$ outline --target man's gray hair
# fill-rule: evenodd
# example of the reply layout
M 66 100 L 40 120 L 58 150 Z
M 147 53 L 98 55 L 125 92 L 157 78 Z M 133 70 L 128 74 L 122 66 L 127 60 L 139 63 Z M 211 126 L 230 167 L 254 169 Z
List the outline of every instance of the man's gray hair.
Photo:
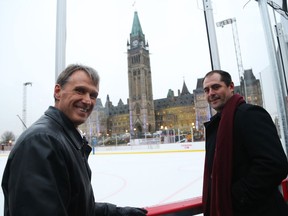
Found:
M 80 70 L 86 72 L 94 83 L 96 87 L 97 85 L 98 87 L 100 79 L 99 75 L 97 71 L 91 67 L 79 64 L 69 64 L 64 71 L 60 73 L 57 79 L 56 84 L 58 84 L 62 87 L 67 83 L 71 75 L 75 72 Z

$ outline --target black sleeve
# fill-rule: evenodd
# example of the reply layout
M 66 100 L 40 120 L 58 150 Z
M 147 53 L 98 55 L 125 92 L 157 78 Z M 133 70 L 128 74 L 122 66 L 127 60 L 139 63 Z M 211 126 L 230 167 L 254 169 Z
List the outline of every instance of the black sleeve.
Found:
M 67 172 L 67 168 L 60 151 L 56 148 L 60 146 L 59 141 L 51 136 L 40 134 L 42 135 L 34 135 L 27 138 L 21 144 L 21 146 L 17 146 L 17 150 L 10 154 L 3 176 L 2 185 L 3 190 L 6 197 L 5 202 L 5 210 L 8 215 L 32 215 L 43 215 L 67 215 L 66 208 L 69 198 L 69 177 Z
M 104 203 L 96 202 L 95 205 L 95 216 L 101 215 L 104 216 L 116 216 L 117 214 L 116 207 L 117 209 L 116 205 L 108 203 Z
M 116 205 L 108 203 L 95 203 L 95 214 L 93 215 L 114 216 L 146 216 L 148 212 L 145 208 L 133 207 L 128 206 L 124 207 L 117 207 Z

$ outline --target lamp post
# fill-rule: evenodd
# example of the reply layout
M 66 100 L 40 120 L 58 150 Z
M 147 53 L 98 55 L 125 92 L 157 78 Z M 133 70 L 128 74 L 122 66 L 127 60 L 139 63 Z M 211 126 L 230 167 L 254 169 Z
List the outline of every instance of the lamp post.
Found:
M 145 126 L 145 144 L 147 144 L 147 134 L 149 130 L 148 131 L 149 127 L 148 129 L 149 125 L 149 123 L 146 123 Z
M 175 129 L 173 129 L 173 143 L 175 143 Z
M 194 122 L 190 125 L 192 125 L 191 130 L 191 142 L 194 142 L 194 129 L 195 127 Z
M 247 100 L 247 94 L 246 83 L 244 75 L 244 70 L 242 61 L 240 45 L 238 36 L 238 32 L 236 22 L 236 18 L 230 18 L 216 23 L 217 27 L 222 27 L 222 28 L 226 25 L 231 24 L 232 28 L 232 32 L 233 36 L 234 45 L 236 57 L 238 70 L 239 80 L 239 84 L 241 87 L 241 75 L 243 75 L 244 94 L 243 94 Z
M 26 82 L 24 83 L 23 84 L 23 105 L 22 114 L 23 132 L 26 128 L 26 116 L 27 112 L 26 108 L 27 104 L 26 98 L 27 100 L 27 91 L 26 87 L 28 86 L 32 86 L 32 82 Z
M 169 127 L 165 126 L 166 136 L 166 143 L 170 143 L 169 138 L 169 133 L 168 128 Z

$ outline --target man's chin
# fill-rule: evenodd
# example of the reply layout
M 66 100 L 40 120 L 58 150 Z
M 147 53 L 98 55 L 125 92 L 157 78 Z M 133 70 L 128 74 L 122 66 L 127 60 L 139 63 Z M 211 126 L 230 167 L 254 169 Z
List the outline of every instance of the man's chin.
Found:
M 76 128 L 84 123 L 86 121 L 82 122 L 83 121 L 79 122 L 74 122 L 74 124 Z
M 217 104 L 211 104 L 211 106 L 214 110 L 218 111 L 219 109 L 219 105 Z
M 86 122 L 84 121 L 86 121 L 88 117 L 87 118 L 85 117 L 78 117 L 76 120 L 75 118 L 73 122 L 75 123 L 73 124 L 78 126 L 84 123 Z

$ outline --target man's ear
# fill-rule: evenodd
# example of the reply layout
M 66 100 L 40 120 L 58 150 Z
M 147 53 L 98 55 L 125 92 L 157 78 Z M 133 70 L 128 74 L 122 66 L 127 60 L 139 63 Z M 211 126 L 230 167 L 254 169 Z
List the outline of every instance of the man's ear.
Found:
M 58 84 L 56 84 L 54 88 L 54 96 L 55 100 L 59 100 L 60 98 L 61 86 Z
M 233 91 L 234 89 L 234 82 L 231 82 L 229 86 Z

